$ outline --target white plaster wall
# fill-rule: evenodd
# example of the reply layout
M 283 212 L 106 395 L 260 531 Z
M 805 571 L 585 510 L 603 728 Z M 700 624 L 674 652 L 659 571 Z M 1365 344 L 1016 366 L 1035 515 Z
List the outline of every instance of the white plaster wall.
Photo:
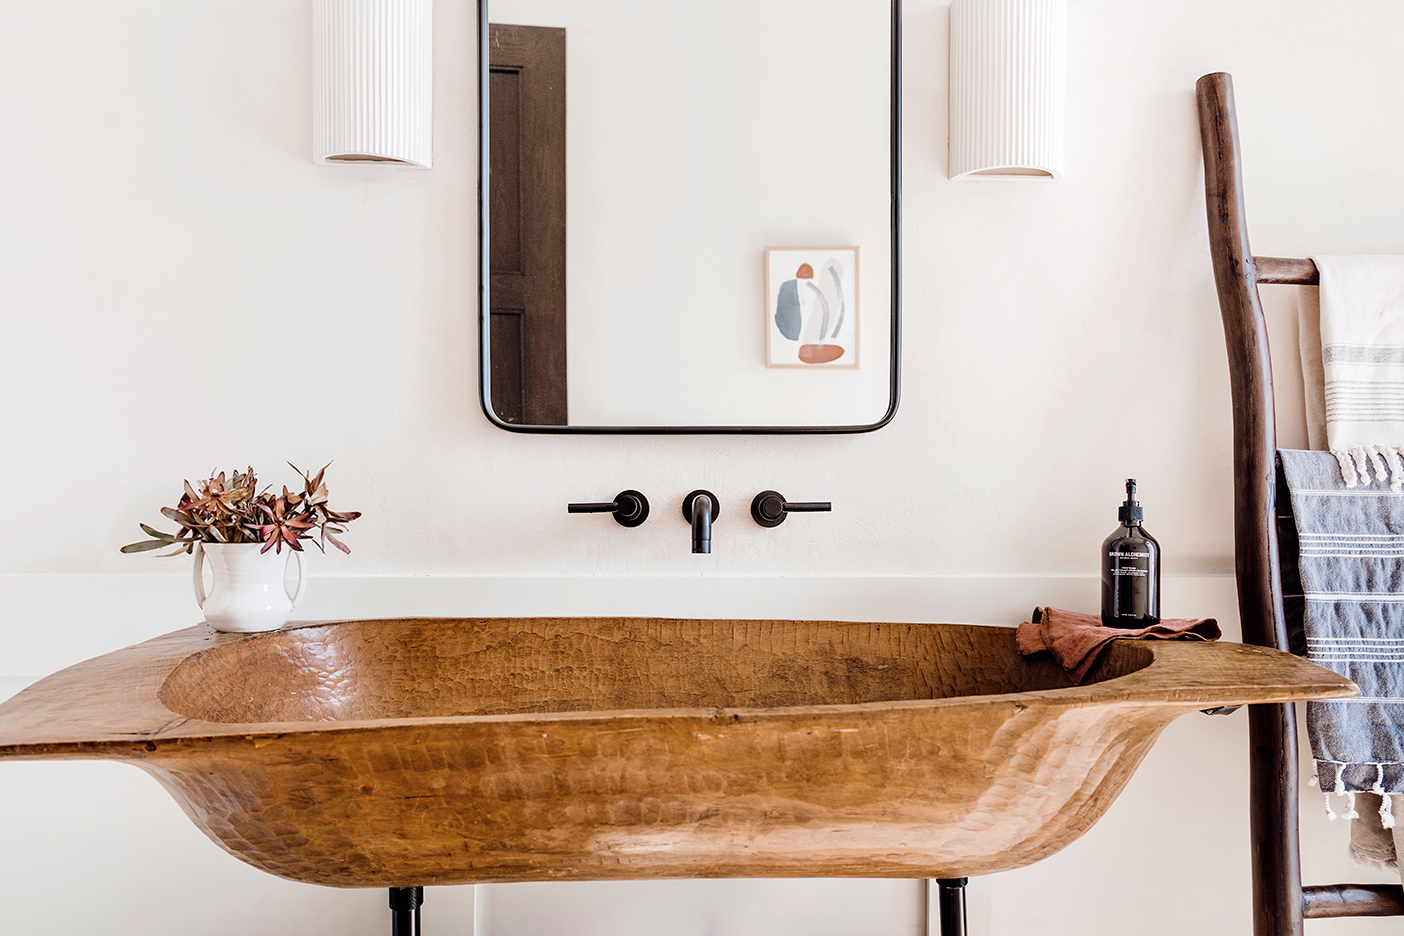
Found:
M 366 513 L 349 535 L 355 554 L 316 560 L 312 596 L 337 613 L 598 611 L 627 606 L 669 614 L 816 614 L 1013 623 L 1037 601 L 1095 607 L 1095 547 L 1112 526 L 1121 479 L 1134 475 L 1178 586 L 1167 585 L 1167 613 L 1231 612 L 1231 512 L 1228 388 L 1207 252 L 1192 82 L 1220 68 L 1236 75 L 1254 246 L 1259 254 L 1404 252 L 1404 179 L 1396 164 L 1404 137 L 1404 7 L 1389 1 L 1069 0 L 1068 176 L 1059 184 L 953 184 L 945 178 L 946 5 L 907 0 L 905 81 L 906 265 L 903 407 L 892 426 L 870 436 L 806 438 L 568 438 L 515 436 L 488 426 L 475 400 L 473 12 L 465 2 L 436 4 L 435 170 L 315 166 L 310 162 L 310 10 L 304 0 L 51 0 L 0 3 L 0 667 L 7 693 L 60 666 L 194 621 L 179 561 L 117 555 L 189 476 L 252 462 L 273 482 L 330 459 L 335 500 Z M 240 865 L 203 840 L 148 778 L 112 765 L 0 764 L 0 891 L 10 927 L 69 933 L 372 933 L 384 930 L 383 896 L 285 884 Z M 977 882 L 975 933 L 1242 933 L 1248 926 L 1242 715 L 1177 721 L 1105 820 L 1062 854 L 1026 870 Z M 685 902 L 654 888 L 559 892 L 561 933 L 634 904 L 660 908 L 648 932 L 778 932 L 789 928 L 753 902 L 807 903 L 815 889 L 698 883 Z M 478 910 L 489 933 L 511 932 L 510 898 L 445 888 L 438 932 L 468 932 Z M 751 495 L 772 486 L 795 498 L 833 499 L 836 511 L 764 531 L 743 518 Z M 566 501 L 606 497 L 629 486 L 653 498 L 655 517 L 637 531 L 563 511 Z M 724 499 L 711 557 L 689 556 L 678 502 L 699 485 Z M 1304 817 L 1311 879 L 1380 879 L 1344 864 L 1312 799 Z M 830 889 L 835 901 L 868 901 L 874 925 L 908 926 L 914 890 Z M 1393 921 L 1319 921 L 1312 933 L 1395 933 Z M 1278 350 L 1289 358 L 1296 338 L 1280 290 L 1272 298 Z M 677 918 L 677 906 L 751 906 Z M 1300 413 L 1282 413 L 1286 438 L 1301 438 Z

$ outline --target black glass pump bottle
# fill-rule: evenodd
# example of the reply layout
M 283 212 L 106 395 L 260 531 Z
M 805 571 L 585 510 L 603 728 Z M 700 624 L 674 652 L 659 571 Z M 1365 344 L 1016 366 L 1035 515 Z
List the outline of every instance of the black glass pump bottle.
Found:
M 1119 510 L 1120 527 L 1105 540 L 1102 547 L 1102 621 L 1105 626 L 1131 629 L 1151 626 L 1160 622 L 1160 550 L 1157 542 L 1141 525 L 1143 511 L 1136 499 L 1136 483 L 1133 478 L 1126 481 L 1127 499 Z

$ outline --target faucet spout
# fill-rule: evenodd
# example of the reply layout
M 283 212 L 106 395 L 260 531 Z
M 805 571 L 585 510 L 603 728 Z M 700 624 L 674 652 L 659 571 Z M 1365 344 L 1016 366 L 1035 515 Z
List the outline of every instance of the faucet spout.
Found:
M 692 509 L 692 553 L 697 554 L 709 554 L 711 546 L 711 514 L 712 504 L 710 498 L 704 494 L 695 498 Z
M 711 550 L 711 533 L 712 525 L 720 511 L 719 500 L 711 492 L 699 489 L 689 493 L 683 502 L 683 517 L 690 523 L 692 530 L 692 554 L 709 554 Z

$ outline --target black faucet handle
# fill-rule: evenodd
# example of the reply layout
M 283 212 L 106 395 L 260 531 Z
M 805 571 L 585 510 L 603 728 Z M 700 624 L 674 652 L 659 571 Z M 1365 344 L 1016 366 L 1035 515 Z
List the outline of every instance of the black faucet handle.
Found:
M 649 514 L 649 506 L 647 498 L 640 492 L 632 490 L 626 490 L 619 493 L 613 502 L 605 503 L 568 503 L 568 513 L 613 513 L 615 521 L 626 527 L 637 527 L 645 521 Z
M 764 527 L 773 528 L 783 523 L 789 513 L 800 512 L 828 512 L 832 510 L 832 502 L 788 502 L 782 495 L 775 491 L 763 491 L 755 496 L 751 504 L 751 514 L 756 523 Z

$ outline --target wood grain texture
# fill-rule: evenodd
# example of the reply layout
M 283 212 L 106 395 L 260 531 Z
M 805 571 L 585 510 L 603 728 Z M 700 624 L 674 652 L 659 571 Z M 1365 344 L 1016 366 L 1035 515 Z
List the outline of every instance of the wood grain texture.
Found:
M 1311 919 L 1368 916 L 1391 916 L 1404 915 L 1404 889 L 1398 884 L 1339 884 L 1303 887 L 1303 898 L 1304 916 Z
M 1048 660 L 1021 660 L 1012 629 L 963 625 L 643 619 L 409 619 L 304 625 L 252 637 L 192 628 L 83 663 L 42 680 L 0 707 L 0 758 L 113 758 L 151 772 L 213 841 L 254 866 L 293 880 L 336 886 L 398 886 L 478 882 L 746 876 L 954 877 L 1019 867 L 1051 854 L 1077 838 L 1108 808 L 1165 725 L 1180 714 L 1211 706 L 1352 695 L 1354 685 L 1330 671 L 1277 651 L 1234 644 L 1116 642 L 1080 687 Z
M 490 64 L 489 221 L 492 401 L 497 414 L 507 422 L 563 426 L 568 424 L 567 361 L 567 190 L 566 29 L 491 24 L 487 44 Z
M 1254 274 L 1257 283 L 1298 285 L 1319 285 L 1319 272 L 1313 260 L 1306 258 L 1280 258 L 1259 256 L 1253 258 Z
M 1274 402 L 1268 333 L 1257 287 L 1257 271 L 1249 245 L 1241 175 L 1241 157 L 1232 80 L 1226 72 L 1201 76 L 1196 85 L 1205 176 L 1210 248 L 1227 346 L 1233 417 L 1235 517 L 1235 563 L 1243 637 L 1246 643 L 1288 650 L 1276 526 L 1276 453 Z M 1290 706 L 1250 709 L 1250 815 L 1254 888 L 1254 931 L 1257 936 L 1302 936 L 1302 903 L 1297 806 L 1298 769 L 1295 712 Z

